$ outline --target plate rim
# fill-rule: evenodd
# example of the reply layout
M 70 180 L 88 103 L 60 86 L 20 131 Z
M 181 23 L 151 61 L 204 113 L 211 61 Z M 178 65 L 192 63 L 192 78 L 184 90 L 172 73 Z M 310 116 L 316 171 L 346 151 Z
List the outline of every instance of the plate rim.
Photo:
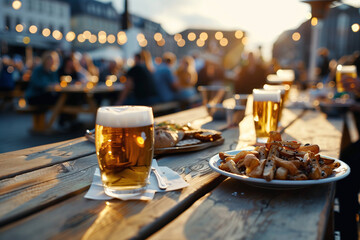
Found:
M 201 150 L 205 149 L 209 147 L 220 145 L 223 143 L 224 143 L 225 139 L 222 137 L 220 137 L 220 138 L 214 141 L 210 142 L 203 142 L 196 144 L 184 146 L 178 146 L 163 148 L 154 148 L 154 154 L 160 154 L 177 153 L 188 152 Z
M 243 175 L 234 174 L 220 169 L 218 163 L 223 160 L 220 160 L 218 153 L 210 158 L 209 162 L 209 166 L 212 170 L 221 174 L 225 176 L 239 180 L 248 183 L 259 184 L 265 186 L 273 187 L 276 186 L 280 187 L 285 186 L 291 187 L 292 186 L 296 187 L 313 185 L 322 184 L 338 181 L 348 176 L 351 170 L 349 166 L 344 162 L 336 158 L 323 155 L 320 156 L 332 159 L 340 163 L 340 167 L 336 168 L 342 170 L 334 176 L 322 179 L 314 180 L 273 180 L 269 182 L 262 178 L 254 178 Z M 233 150 L 224 152 L 230 154 L 235 154 L 239 152 L 248 150 L 250 149 L 242 149 L 240 150 Z M 337 174 L 341 174 L 337 176 Z

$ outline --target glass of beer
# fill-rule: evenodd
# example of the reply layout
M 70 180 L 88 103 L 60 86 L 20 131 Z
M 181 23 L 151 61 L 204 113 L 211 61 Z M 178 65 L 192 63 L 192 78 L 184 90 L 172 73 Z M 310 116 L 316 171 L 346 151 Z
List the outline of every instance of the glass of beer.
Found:
M 282 120 L 281 119 L 282 112 L 285 102 L 287 99 L 287 85 L 272 85 L 266 84 L 262 87 L 266 90 L 280 90 L 281 99 L 280 104 L 280 110 L 279 117 L 278 121 Z
M 107 195 L 115 197 L 120 194 L 138 194 L 146 188 L 153 156 L 154 146 L 154 122 L 152 108 L 143 106 L 116 106 L 112 107 L 100 107 L 97 112 L 95 132 L 96 152 L 101 173 L 101 177 L 105 192 Z
M 350 78 L 357 78 L 357 70 L 355 65 L 338 65 L 336 71 L 336 82 L 337 90 L 340 94 L 341 93 L 345 92 L 345 90 L 342 82 L 343 78 L 349 77 Z
M 271 131 L 276 131 L 278 126 L 279 116 L 280 112 L 281 92 L 280 90 L 275 90 L 253 89 L 253 115 L 255 127 L 256 137 L 256 141 L 259 143 L 266 143 L 267 140 Z

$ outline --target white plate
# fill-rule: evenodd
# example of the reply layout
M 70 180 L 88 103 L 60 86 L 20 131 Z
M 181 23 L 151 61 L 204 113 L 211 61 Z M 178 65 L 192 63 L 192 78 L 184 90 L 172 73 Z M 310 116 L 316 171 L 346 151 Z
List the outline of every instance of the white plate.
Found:
M 264 179 L 258 178 L 252 178 L 245 175 L 240 175 L 221 170 L 219 166 L 222 161 L 217 154 L 209 160 L 209 164 L 210 168 L 219 173 L 228 177 L 230 177 L 258 187 L 264 188 L 275 189 L 292 189 L 301 188 L 313 185 L 328 183 L 333 182 L 340 180 L 344 178 L 350 174 L 350 168 L 347 164 L 340 160 L 329 157 L 325 157 L 327 158 L 334 159 L 335 161 L 340 163 L 340 166 L 334 170 L 334 174 L 326 178 L 317 180 L 273 180 L 269 182 Z M 231 155 L 235 155 L 242 150 L 234 150 L 226 152 Z

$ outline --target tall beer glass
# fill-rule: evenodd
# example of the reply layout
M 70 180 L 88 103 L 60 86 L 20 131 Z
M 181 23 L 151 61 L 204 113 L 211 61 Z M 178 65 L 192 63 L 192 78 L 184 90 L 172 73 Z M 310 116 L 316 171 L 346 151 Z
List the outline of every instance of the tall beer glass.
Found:
M 253 114 L 255 127 L 256 137 L 256 141 L 260 143 L 265 143 L 267 140 L 271 131 L 276 131 L 277 129 L 279 117 L 280 110 L 281 94 L 281 90 L 275 90 L 253 89 Z
M 345 90 L 342 83 L 342 79 L 347 76 L 351 78 L 356 78 L 357 76 L 357 70 L 355 65 L 338 65 L 336 71 L 336 81 L 337 91 L 340 93 L 345 92 Z
M 147 185 L 149 173 L 153 156 L 154 146 L 154 122 L 152 108 L 141 106 L 123 106 L 119 107 L 100 107 L 97 112 L 95 132 L 96 152 L 101 173 L 101 177 L 105 192 L 108 196 L 116 196 L 117 194 L 138 193 L 142 191 Z
M 287 98 L 287 85 L 272 85 L 266 84 L 262 87 L 266 90 L 280 90 L 281 99 L 280 104 L 280 110 L 278 122 L 279 121 L 281 120 L 282 112 L 285 102 Z

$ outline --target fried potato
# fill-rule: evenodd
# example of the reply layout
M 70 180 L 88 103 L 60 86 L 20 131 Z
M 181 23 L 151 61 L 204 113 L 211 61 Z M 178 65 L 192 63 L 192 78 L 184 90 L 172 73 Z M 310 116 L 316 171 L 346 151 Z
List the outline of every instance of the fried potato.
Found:
M 315 144 L 309 144 L 303 145 L 296 141 L 282 141 L 280 133 L 275 132 L 271 132 L 268 140 L 265 146 L 258 146 L 252 151 L 241 151 L 235 155 L 231 155 L 224 153 L 219 153 L 219 157 L 223 160 L 219 167 L 220 169 L 234 173 L 246 175 L 255 178 L 262 178 L 269 182 L 274 179 L 283 180 L 306 180 L 310 179 L 314 180 L 328 177 L 332 175 L 335 169 L 339 167 L 340 163 L 330 158 L 319 156 L 320 147 Z
M 301 146 L 296 150 L 299 152 L 305 152 L 305 153 L 309 151 L 315 154 L 319 153 L 320 151 L 320 149 L 318 145 L 310 145 L 312 144 L 308 145 Z
M 261 178 L 261 177 L 263 173 L 266 162 L 266 159 L 262 159 L 261 161 L 260 159 L 260 164 L 251 171 L 248 175 L 250 177 L 257 178 Z
M 246 174 L 248 174 L 256 167 L 260 165 L 260 161 L 259 160 L 255 155 L 251 154 L 247 154 L 244 159 L 244 164 L 246 168 Z
M 278 167 L 276 170 L 275 175 L 275 179 L 281 180 L 285 180 L 287 179 L 288 169 L 282 167 Z
M 269 160 L 269 157 L 266 161 L 263 173 L 263 178 L 267 181 L 271 181 L 274 177 L 274 173 L 276 168 L 275 165 L 274 161 L 270 158 Z
M 276 165 L 277 166 L 285 168 L 290 172 L 290 174 L 294 175 L 298 172 L 298 168 L 290 161 L 281 159 L 281 158 L 274 156 L 272 158 L 274 161 Z

